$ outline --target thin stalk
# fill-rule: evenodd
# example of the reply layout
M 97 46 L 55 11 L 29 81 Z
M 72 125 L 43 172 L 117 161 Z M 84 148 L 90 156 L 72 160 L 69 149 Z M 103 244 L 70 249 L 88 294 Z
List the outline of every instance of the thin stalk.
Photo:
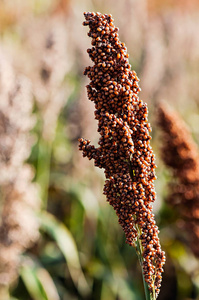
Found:
M 156 300 L 155 294 L 153 292 L 153 295 L 151 294 L 149 290 L 148 285 L 145 280 L 143 272 L 143 261 L 142 252 L 141 247 L 142 249 L 141 243 L 139 239 L 139 236 L 138 236 L 136 244 L 136 250 L 138 257 L 142 272 L 143 283 L 144 287 L 145 295 L 146 300 Z
M 7 286 L 2 285 L 1 287 L 0 285 L 0 299 L 9 300 L 10 298 L 9 291 Z
M 38 158 L 37 167 L 37 175 L 36 180 L 38 184 L 39 184 L 41 188 L 41 192 L 40 194 L 42 201 L 42 208 L 46 210 L 48 198 L 48 192 L 50 176 L 50 167 L 52 148 L 52 142 L 46 141 L 45 140 L 41 138 L 39 142 Z
M 138 235 L 137 237 L 136 246 L 136 250 L 138 257 L 142 272 L 143 283 L 144 287 L 145 295 L 146 300 L 156 300 L 155 291 L 153 288 L 153 293 L 150 293 L 148 285 L 146 281 L 145 280 L 143 270 L 143 258 L 142 254 L 143 252 L 142 245 L 140 239 L 141 233 L 142 233 L 140 228 L 139 225 L 135 225 L 137 230 Z M 134 180 L 134 170 L 131 161 L 131 157 L 129 160 L 129 172 L 132 180 Z M 135 220 L 135 217 L 134 218 Z
M 40 187 L 40 196 L 42 200 L 42 209 L 46 209 L 47 207 L 48 198 L 48 194 L 50 175 L 50 171 L 51 157 L 52 153 L 53 139 L 49 139 L 49 140 L 44 139 L 42 135 L 43 127 L 43 120 L 41 116 L 41 122 L 40 129 L 41 135 L 39 140 L 38 149 L 38 157 L 37 164 L 36 181 Z

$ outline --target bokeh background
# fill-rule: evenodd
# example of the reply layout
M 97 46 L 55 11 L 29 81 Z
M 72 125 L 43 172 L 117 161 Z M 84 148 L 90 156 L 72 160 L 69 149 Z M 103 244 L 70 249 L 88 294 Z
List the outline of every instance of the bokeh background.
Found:
M 177 300 L 199 299 L 199 261 L 187 241 L 187 234 L 183 229 L 181 216 L 166 201 L 169 191 L 168 185 L 173 175 L 172 170 L 165 165 L 161 157 L 162 146 L 161 131 L 157 123 L 158 112 L 157 107 L 162 100 L 179 114 L 189 128 L 191 138 L 198 144 L 199 138 L 199 0 L 100 0 L 14 0 L 0 0 L 0 157 L 1 173 L 0 207 L 1 217 L 0 242 L 0 299 L 5 300 L 138 300 L 144 299 L 144 294 L 140 267 L 134 249 L 125 244 L 125 237 L 117 221 L 117 217 L 103 195 L 104 174 L 101 170 L 94 168 L 93 162 L 83 158 L 78 150 L 78 137 L 90 138 L 95 145 L 98 140 L 97 125 L 93 115 L 94 105 L 87 99 L 85 86 L 89 80 L 83 76 L 84 68 L 91 63 L 86 51 L 90 46 L 90 40 L 87 34 L 88 29 L 82 26 L 84 10 L 112 14 L 119 30 L 120 40 L 126 44 L 132 67 L 138 74 L 141 90 L 140 96 L 149 106 L 149 121 L 152 126 L 152 144 L 158 166 L 156 184 L 157 198 L 154 209 L 159 227 L 161 244 L 167 258 L 161 291 L 158 300 Z

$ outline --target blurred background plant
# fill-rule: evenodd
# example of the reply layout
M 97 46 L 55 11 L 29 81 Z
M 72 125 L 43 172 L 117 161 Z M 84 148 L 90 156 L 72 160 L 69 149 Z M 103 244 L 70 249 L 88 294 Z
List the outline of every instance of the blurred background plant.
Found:
M 115 25 L 120 28 L 120 40 L 126 43 L 132 67 L 138 74 L 142 91 L 139 96 L 149 105 L 149 120 L 152 124 L 152 146 L 156 155 L 158 165 L 156 187 L 158 198 L 154 208 L 160 231 L 161 246 L 166 252 L 167 258 L 161 291 L 158 299 L 199 299 L 199 269 L 198 258 L 194 255 L 190 244 L 186 244 L 188 234 L 181 228 L 182 222 L 181 215 L 165 201 L 169 194 L 168 183 L 173 181 L 173 172 L 164 165 L 161 156 L 161 135 L 156 121 L 158 112 L 156 108 L 161 99 L 168 103 L 173 109 L 179 112 L 189 128 L 193 139 L 197 146 L 199 141 L 199 50 L 199 1 L 149 0 L 125 0 L 116 2 L 112 0 L 55 0 L 7 1 L 0 0 L 0 31 L 1 37 L 0 76 L 0 135 L 1 190 L 0 277 L 3 281 L 2 300 L 13 299 L 23 300 L 92 299 L 98 300 L 127 299 L 144 299 L 140 269 L 134 251 L 124 242 L 125 238 L 117 222 L 117 218 L 102 194 L 104 179 L 103 172 L 94 168 L 92 163 L 82 158 L 78 150 L 78 137 L 87 137 L 94 141 L 98 140 L 96 123 L 93 117 L 94 106 L 88 101 L 85 86 L 88 80 L 83 77 L 83 69 L 90 64 L 86 49 L 91 46 L 86 30 L 82 25 L 84 11 L 98 11 L 112 14 L 115 20 Z M 29 213 L 19 207 L 26 201 L 34 213 L 32 233 L 29 232 Z M 22 233 L 8 230 L 5 220 L 17 221 L 17 228 L 26 228 Z M 5 160 L 6 144 L 11 148 L 9 160 Z M 17 189 L 4 189 L 8 183 Z M 12 95 L 20 84 L 20 93 Z M 13 239 L 6 241 L 9 231 Z M 14 257 L 9 249 L 17 249 Z M 15 275 L 9 281 L 9 272 Z M 34 184 L 30 183 L 32 175 Z M 38 225 L 40 229 L 40 237 L 38 233 Z

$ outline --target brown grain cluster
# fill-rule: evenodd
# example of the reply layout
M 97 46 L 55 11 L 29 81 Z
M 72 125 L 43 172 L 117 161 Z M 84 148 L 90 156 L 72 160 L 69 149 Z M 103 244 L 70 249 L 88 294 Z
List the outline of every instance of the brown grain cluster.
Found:
M 91 83 L 87 86 L 88 98 L 95 103 L 95 117 L 98 121 L 98 130 L 101 136 L 98 143 L 100 147 L 96 148 L 89 141 L 81 138 L 79 146 L 84 156 L 94 160 L 96 166 L 104 169 L 106 180 L 104 188 L 104 192 L 108 201 L 116 211 L 120 223 L 126 235 L 126 240 L 129 245 L 135 246 L 138 239 L 141 243 L 141 249 L 145 281 L 148 283 L 150 291 L 155 287 L 156 297 L 158 294 L 162 278 L 161 274 L 163 270 L 162 268 L 165 261 L 164 253 L 161 249 L 158 236 L 158 228 L 155 222 L 152 210 L 152 203 L 156 199 L 156 194 L 154 189 L 155 169 L 156 168 L 154 155 L 150 143 L 150 125 L 147 121 L 147 105 L 140 100 L 138 96 L 140 89 L 138 84 L 139 80 L 135 72 L 131 70 L 131 65 L 129 64 L 127 50 L 124 43 L 120 42 L 118 36 L 118 28 L 114 26 L 112 16 L 107 14 L 93 13 L 84 13 L 86 21 L 82 25 L 89 25 L 90 29 L 88 34 L 92 39 L 92 48 L 87 50 L 94 65 L 86 68 L 84 74 L 88 76 Z
M 18 276 L 18 272 L 21 261 L 21 255 L 39 239 L 39 222 L 36 216 L 40 206 L 39 192 L 36 184 L 32 183 L 34 172 L 30 166 L 25 162 L 30 155 L 33 139 L 30 133 L 36 121 L 32 115 L 33 101 L 31 86 L 29 80 L 25 77 L 21 75 L 16 75 L 13 68 L 4 52 L 0 48 L 0 144 L 0 167 L 1 171 L 0 182 L 0 299 L 7 299 L 7 297 L 2 295 L 2 291 L 12 285 Z
M 173 173 L 174 179 L 170 184 L 169 194 L 167 200 L 169 204 L 175 207 L 183 221 L 183 226 L 186 230 L 190 246 L 194 254 L 199 257 L 199 150 L 191 135 L 190 131 L 184 122 L 178 114 L 164 105 L 160 105 L 158 113 L 158 122 L 163 132 L 162 137 L 163 135 L 162 157 L 166 165 L 169 166 Z

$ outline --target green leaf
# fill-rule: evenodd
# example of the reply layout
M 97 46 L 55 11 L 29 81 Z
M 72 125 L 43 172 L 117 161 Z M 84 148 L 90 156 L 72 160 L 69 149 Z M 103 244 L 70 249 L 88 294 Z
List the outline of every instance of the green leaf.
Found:
M 36 259 L 36 257 L 32 258 L 29 256 L 24 256 L 22 265 L 21 270 L 21 276 L 27 289 L 32 297 L 35 299 L 37 299 L 60 300 L 56 287 L 50 275 L 45 268 L 42 267 Z
M 33 299 L 36 300 L 40 299 L 41 300 L 48 300 L 48 298 L 42 285 L 37 275 L 37 273 L 35 267 L 32 263 L 30 264 L 25 263 L 25 264 L 22 265 L 20 272 L 22 279 L 28 291 Z
M 72 279 L 74 283 L 77 287 L 80 293 L 85 294 L 85 295 L 89 292 L 89 288 L 82 270 L 81 265 L 79 259 L 77 246 L 71 233 L 65 225 L 59 221 L 52 215 L 46 212 L 42 212 L 39 216 L 40 221 L 41 225 L 41 229 L 48 233 L 57 243 L 57 244 L 64 256 L 67 262 L 68 268 Z

